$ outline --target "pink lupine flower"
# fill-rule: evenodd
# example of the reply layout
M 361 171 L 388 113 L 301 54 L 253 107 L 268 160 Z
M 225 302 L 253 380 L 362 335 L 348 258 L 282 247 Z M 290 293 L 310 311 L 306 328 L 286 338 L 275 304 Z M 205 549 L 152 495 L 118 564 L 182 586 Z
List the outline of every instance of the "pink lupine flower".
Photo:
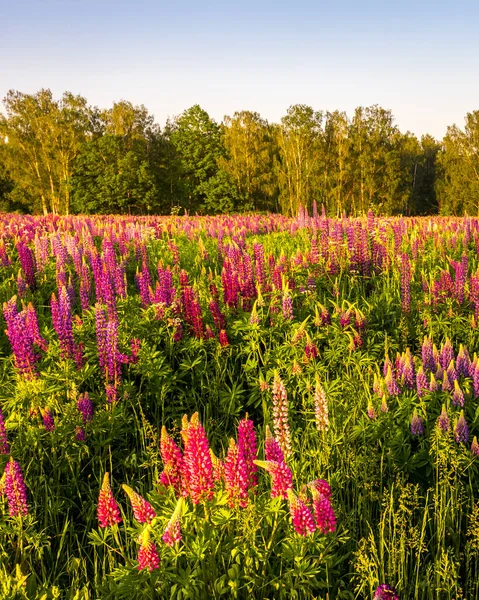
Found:
M 198 504 L 202 500 L 208 500 L 212 498 L 214 484 L 213 469 L 208 440 L 205 432 L 199 421 L 198 413 L 194 413 L 189 423 L 184 417 L 183 424 L 182 434 L 184 442 L 184 471 L 189 494 L 194 504 Z
M 254 463 L 254 461 L 257 457 L 257 444 L 256 435 L 253 422 L 247 416 L 238 423 L 238 443 L 239 453 L 243 458 L 248 477 L 248 487 L 253 487 L 257 485 L 257 467 Z
M 175 509 L 165 529 L 162 539 L 166 545 L 170 546 L 174 546 L 174 544 L 180 542 L 182 538 L 181 533 L 180 525 L 183 506 L 184 501 L 181 496 L 178 501 Z
M 98 499 L 97 514 L 100 527 L 105 528 L 122 522 L 122 520 L 117 502 L 114 498 L 110 485 L 108 472 L 105 472 Z
M 287 493 L 289 489 L 292 489 L 293 485 L 292 473 L 285 461 L 280 462 L 270 461 L 255 461 L 255 464 L 265 469 L 272 476 L 272 481 L 271 498 L 279 497 L 287 499 Z
M 139 494 L 135 492 L 132 488 L 125 484 L 121 485 L 128 496 L 130 500 L 132 507 L 134 518 L 140 523 L 150 523 L 156 517 L 156 513 L 151 504 L 147 501 Z
M 160 452 L 164 465 L 164 469 L 159 478 L 160 483 L 166 486 L 172 486 L 176 493 L 179 494 L 182 492 L 182 484 L 184 464 L 181 451 L 174 441 L 167 432 L 165 426 L 163 426 L 161 431 L 160 446 Z
M 391 364 L 388 367 L 387 373 L 385 377 L 385 383 L 387 387 L 389 395 L 396 396 L 400 394 L 400 389 L 397 383 L 394 375 L 392 369 Z
M 273 426 L 276 438 L 286 458 L 291 455 L 291 440 L 290 429 L 288 419 L 288 400 L 285 386 L 278 373 L 275 373 L 272 390 L 273 410 Z
M 26 488 L 23 478 L 22 472 L 19 463 L 11 458 L 10 459 L 5 468 L 4 493 L 7 497 L 9 512 L 10 516 L 27 516 L 29 511 Z
M 371 399 L 368 403 L 367 410 L 367 414 L 369 418 L 369 419 L 373 420 L 373 419 L 377 418 L 377 414 L 376 410 L 373 405 Z
M 323 495 L 329 499 L 331 498 L 331 489 L 329 484 L 326 480 L 322 479 L 318 479 L 312 481 L 307 484 L 308 488 L 312 489 L 312 488 L 316 489 L 319 493 Z
M 5 455 L 9 454 L 10 450 L 6 431 L 4 417 L 2 412 L 0 409 L 0 453 Z
M 313 510 L 317 528 L 324 534 L 331 533 L 336 530 L 336 517 L 330 501 L 330 497 L 320 492 L 316 487 L 312 487 L 311 491 L 313 499 Z
M 287 494 L 291 518 L 295 532 L 300 535 L 305 536 L 312 533 L 316 530 L 316 525 L 312 514 L 310 510 L 303 501 L 298 498 L 294 493 L 292 489 L 288 489 Z
M 146 569 L 152 571 L 159 568 L 160 561 L 156 545 L 151 539 L 150 534 L 150 529 L 148 526 L 140 536 L 140 547 L 138 553 L 138 570 Z
M 286 461 L 282 450 L 279 444 L 276 439 L 272 435 L 268 425 L 266 426 L 265 435 L 265 455 L 266 461 L 282 462 Z

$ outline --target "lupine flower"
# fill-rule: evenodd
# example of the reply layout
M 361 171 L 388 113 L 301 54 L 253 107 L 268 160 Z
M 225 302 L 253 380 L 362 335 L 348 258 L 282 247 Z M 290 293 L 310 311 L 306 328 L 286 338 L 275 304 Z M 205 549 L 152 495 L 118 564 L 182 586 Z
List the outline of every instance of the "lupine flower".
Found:
M 132 488 L 125 484 L 121 485 L 128 496 L 130 500 L 132 507 L 134 518 L 140 523 L 150 523 L 156 517 L 156 513 L 150 503 L 144 499 L 141 495 L 135 492 Z
M 4 418 L 2 411 L 0 409 L 0 454 L 8 455 L 10 451 L 5 425 Z
M 386 413 L 390 410 L 389 409 L 387 402 L 387 399 L 385 394 L 383 394 L 380 409 L 382 413 Z
M 427 377 L 424 371 L 423 366 L 420 366 L 416 374 L 416 387 L 418 396 L 420 397 L 424 396 L 425 393 L 429 391 L 429 387 Z
M 311 489 L 313 488 L 323 495 L 329 499 L 331 498 L 331 489 L 329 484 L 326 480 L 322 479 L 318 479 L 312 481 L 307 484 L 307 487 Z
M 86 433 L 84 429 L 82 427 L 78 426 L 76 426 L 75 431 L 75 437 L 76 441 L 82 442 L 85 441 L 86 437 Z
M 450 363 L 450 362 L 454 360 L 454 354 L 452 344 L 450 339 L 446 338 L 445 342 L 441 348 L 439 356 L 439 362 L 443 369 L 447 369 Z
M 380 584 L 376 589 L 374 593 L 373 600 L 399 600 L 399 596 L 397 594 L 396 590 L 391 586 L 387 584 Z
M 460 375 L 467 377 L 470 375 L 470 366 L 471 362 L 467 348 L 466 348 L 461 344 L 456 360 L 456 370 L 459 376 Z
M 208 440 L 205 432 L 199 421 L 198 413 L 194 413 L 189 423 L 184 417 L 183 424 L 182 433 L 184 444 L 184 471 L 186 478 L 188 492 L 194 504 L 198 504 L 202 500 L 208 500 L 212 498 L 214 485 L 213 470 Z
M 77 403 L 77 409 L 80 413 L 82 417 L 83 423 L 89 423 L 93 418 L 93 405 L 89 396 L 88 392 L 79 395 Z
M 223 480 L 224 476 L 224 465 L 223 461 L 218 458 L 210 447 L 210 452 L 213 468 L 213 477 L 214 481 L 219 482 Z
M 257 467 L 254 462 L 257 457 L 257 444 L 256 435 L 253 422 L 247 416 L 238 423 L 238 447 L 239 453 L 243 458 L 248 478 L 248 488 L 256 486 L 258 482 L 257 477 Z
M 182 538 L 181 533 L 180 525 L 184 501 L 182 497 L 180 497 L 173 513 L 165 529 L 162 539 L 166 545 L 170 546 L 174 546 L 174 544 L 180 542 Z
M 401 295 L 402 311 L 405 313 L 409 313 L 411 308 L 411 293 L 410 289 L 411 283 L 411 266 L 409 256 L 406 254 L 402 254 L 401 259 L 401 282 L 400 280 L 401 288 Z
M 437 392 L 438 390 L 438 386 L 437 381 L 433 372 L 430 375 L 430 379 L 429 388 L 430 392 Z
M 293 485 L 292 474 L 286 462 L 264 461 L 255 461 L 255 464 L 265 469 L 272 476 L 272 481 L 271 498 L 280 497 L 287 500 L 287 493 L 289 489 L 292 489 Z
M 184 465 L 182 452 L 167 432 L 165 426 L 163 426 L 161 431 L 160 446 L 160 453 L 164 464 L 164 468 L 159 479 L 160 483 L 166 486 L 172 486 L 176 493 L 178 494 L 182 493 L 183 489 L 182 482 Z
M 440 415 L 438 418 L 437 424 L 440 429 L 445 432 L 448 432 L 450 429 L 450 423 L 448 415 L 444 403 L 442 406 L 442 410 Z
M 316 429 L 319 431 L 328 431 L 329 427 L 328 401 L 325 391 L 318 378 L 316 380 L 316 387 L 314 393 L 314 417 L 316 424 Z
M 311 491 L 313 499 L 313 511 L 317 528 L 325 535 L 334 532 L 336 529 L 336 518 L 330 499 L 330 491 L 329 496 L 323 493 L 316 487 L 311 487 Z
M 431 372 L 436 370 L 436 366 L 433 353 L 433 344 L 431 340 L 425 335 L 424 340 L 422 347 L 422 360 L 424 369 Z
M 279 444 L 276 439 L 272 435 L 268 425 L 266 426 L 265 435 L 265 455 L 266 461 L 282 462 L 286 461 L 282 450 Z
M 368 416 L 371 420 L 376 418 L 377 416 L 376 410 L 375 409 L 373 405 L 371 400 L 368 402 L 367 411 Z
M 454 406 L 458 406 L 463 407 L 464 405 L 464 394 L 462 390 L 459 385 L 458 381 L 454 379 L 454 391 L 452 399 L 452 403 Z
M 219 334 L 219 340 L 220 344 L 222 347 L 226 347 L 229 346 L 229 341 L 226 330 L 222 329 Z
M 230 505 L 233 506 L 237 503 L 242 507 L 246 506 L 248 501 L 249 477 L 243 455 L 239 453 L 239 447 L 232 438 L 229 444 L 227 455 L 224 462 L 224 475 L 225 485 L 229 500 Z
M 288 489 L 287 494 L 289 504 L 289 508 L 292 522 L 295 532 L 300 535 L 305 536 L 316 531 L 316 525 L 312 514 L 310 510 L 303 501 L 298 498 L 294 493 L 292 489 Z
M 9 513 L 11 517 L 20 516 L 27 516 L 29 511 L 26 488 L 24 482 L 22 472 L 19 463 L 11 458 L 10 459 L 5 468 L 4 492 L 7 498 Z
M 55 425 L 53 417 L 49 409 L 48 408 L 41 410 L 41 412 L 44 426 L 46 431 L 49 432 L 53 431 L 55 429 Z
M 464 411 L 461 411 L 459 418 L 457 421 L 454 431 L 455 439 L 456 443 L 467 443 L 469 436 L 469 432 L 468 428 L 467 423 L 464 416 Z
M 393 373 L 390 363 L 388 366 L 387 373 L 385 378 L 385 382 L 388 390 L 389 395 L 396 396 L 400 394 L 400 389 L 397 383 Z
M 403 368 L 402 371 L 402 377 L 404 385 L 407 389 L 413 389 L 415 385 L 415 373 L 414 362 L 409 348 L 408 347 L 405 353 Z
M 138 553 L 138 570 L 148 569 L 150 572 L 159 567 L 160 561 L 156 545 L 151 539 L 150 534 L 150 529 L 148 526 L 142 533 L 140 537 L 140 547 Z
M 420 417 L 414 412 L 411 422 L 410 430 L 412 435 L 416 435 L 419 436 L 424 434 L 424 420 Z
M 291 296 L 288 292 L 287 292 L 283 294 L 282 303 L 282 310 L 283 316 L 285 320 L 293 320 L 293 304 Z
M 288 402 L 286 388 L 278 373 L 275 373 L 272 390 L 273 410 L 273 426 L 275 434 L 275 437 L 280 445 L 284 455 L 287 458 L 291 453 L 291 438 L 288 417 Z
M 99 495 L 97 513 L 100 527 L 104 528 L 107 527 L 112 526 L 122 521 L 119 508 L 113 496 L 109 480 L 109 473 L 105 472 Z
M 471 446 L 471 452 L 475 457 L 479 456 L 479 444 L 475 435 L 474 437 Z

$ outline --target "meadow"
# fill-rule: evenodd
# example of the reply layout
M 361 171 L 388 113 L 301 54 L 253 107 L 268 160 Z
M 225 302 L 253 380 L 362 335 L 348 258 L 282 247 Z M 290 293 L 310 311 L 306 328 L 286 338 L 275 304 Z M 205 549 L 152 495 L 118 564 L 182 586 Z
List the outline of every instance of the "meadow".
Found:
M 24 216 L 0 213 L 0 299 L 3 305 L 0 348 L 0 597 L 11 599 L 209 599 L 213 598 L 298 599 L 479 599 L 479 329 L 479 219 L 447 217 L 375 217 L 333 219 L 301 210 L 299 216 L 251 215 L 204 217 Z

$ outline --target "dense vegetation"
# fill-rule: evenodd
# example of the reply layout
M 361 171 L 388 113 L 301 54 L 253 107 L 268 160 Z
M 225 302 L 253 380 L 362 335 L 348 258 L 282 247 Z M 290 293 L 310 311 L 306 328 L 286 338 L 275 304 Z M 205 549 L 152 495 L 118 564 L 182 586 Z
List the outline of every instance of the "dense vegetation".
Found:
M 3 304 L 0 351 L 0 595 L 7 598 L 176 598 L 223 598 L 436 599 L 479 598 L 479 443 L 479 343 L 479 220 L 472 218 L 330 218 L 301 211 L 298 219 L 279 215 L 202 217 L 79 217 L 2 215 L 0 219 L 0 299 Z
M 304 105 L 292 105 L 279 123 L 269 123 L 256 112 L 242 111 L 227 117 L 219 125 L 196 104 L 172 120 L 161 130 L 145 107 L 121 101 L 106 111 L 90 106 L 85 98 L 66 93 L 57 101 L 48 89 L 33 94 L 11 91 L 4 100 L 5 114 L 0 116 L 0 208 L 39 214 L 104 213 L 151 214 L 212 214 L 254 211 L 280 212 L 290 216 L 297 215 L 300 205 L 311 211 L 315 199 L 328 216 L 363 215 L 370 209 L 381 215 L 477 214 L 479 191 L 479 110 L 468 114 L 464 130 L 452 125 L 443 141 L 438 141 L 427 135 L 418 140 L 411 132 L 402 133 L 395 124 L 391 111 L 378 106 L 358 107 L 351 117 L 340 111 L 319 111 Z

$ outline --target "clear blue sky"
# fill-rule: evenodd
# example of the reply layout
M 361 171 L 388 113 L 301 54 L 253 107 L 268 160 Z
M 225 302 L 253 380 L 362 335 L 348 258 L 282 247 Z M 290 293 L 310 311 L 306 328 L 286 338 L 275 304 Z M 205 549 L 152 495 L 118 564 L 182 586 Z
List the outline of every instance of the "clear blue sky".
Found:
M 324 110 L 346 110 L 350 116 L 356 106 L 376 104 L 391 109 L 401 130 L 409 130 L 419 135 L 428 132 L 441 139 L 450 123 L 463 126 L 465 113 L 479 108 L 479 5 L 478 1 L 371 1 L 241 1 L 214 0 L 210 2 L 130 0 L 0 0 L 0 95 L 2 99 L 10 88 L 32 93 L 45 86 L 59 96 L 66 90 L 83 95 L 92 103 L 105 109 L 121 98 L 147 107 L 160 124 L 198 102 L 217 121 L 237 110 L 254 110 L 270 121 L 278 121 L 291 104 L 302 103 Z

